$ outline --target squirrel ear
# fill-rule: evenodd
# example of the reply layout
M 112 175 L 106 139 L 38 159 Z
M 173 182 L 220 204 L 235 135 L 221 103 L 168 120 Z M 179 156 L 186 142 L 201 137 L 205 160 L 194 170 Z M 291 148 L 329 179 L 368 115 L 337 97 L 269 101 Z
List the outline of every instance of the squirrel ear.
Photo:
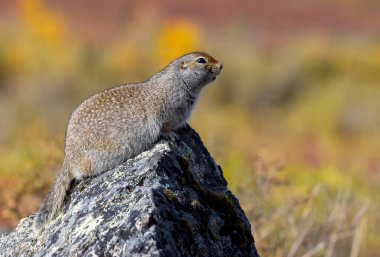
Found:
M 185 63 L 183 62 L 181 62 L 179 66 L 180 69 L 186 69 L 187 67 Z

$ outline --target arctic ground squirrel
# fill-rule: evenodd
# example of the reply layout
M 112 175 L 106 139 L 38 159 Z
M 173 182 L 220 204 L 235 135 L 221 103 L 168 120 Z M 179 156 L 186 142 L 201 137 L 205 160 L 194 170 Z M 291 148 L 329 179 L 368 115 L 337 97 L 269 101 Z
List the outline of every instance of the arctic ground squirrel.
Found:
M 206 53 L 200 52 L 194 52 L 178 58 L 148 80 L 141 83 L 130 84 L 114 87 L 94 95 L 82 102 L 72 114 L 69 120 L 65 140 L 65 153 L 63 163 L 57 173 L 54 184 L 45 200 L 40 208 L 35 221 L 35 230 L 39 230 L 49 222 L 61 208 L 72 180 L 97 175 L 111 169 L 150 148 L 162 137 L 171 139 L 176 137 L 175 130 L 185 125 L 198 98 L 202 89 L 219 75 L 222 69 L 223 65 Z

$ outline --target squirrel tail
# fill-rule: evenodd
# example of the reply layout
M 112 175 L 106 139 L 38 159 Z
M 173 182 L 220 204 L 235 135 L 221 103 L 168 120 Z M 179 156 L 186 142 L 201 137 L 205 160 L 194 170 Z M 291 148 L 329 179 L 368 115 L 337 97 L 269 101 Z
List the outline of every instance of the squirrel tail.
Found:
M 37 231 L 41 229 L 48 221 L 52 220 L 54 216 L 57 212 L 62 206 L 68 189 L 69 189 L 72 178 L 71 178 L 69 170 L 65 167 L 61 167 L 58 171 L 54 184 L 49 193 L 47 197 L 40 208 L 34 223 L 34 227 Z

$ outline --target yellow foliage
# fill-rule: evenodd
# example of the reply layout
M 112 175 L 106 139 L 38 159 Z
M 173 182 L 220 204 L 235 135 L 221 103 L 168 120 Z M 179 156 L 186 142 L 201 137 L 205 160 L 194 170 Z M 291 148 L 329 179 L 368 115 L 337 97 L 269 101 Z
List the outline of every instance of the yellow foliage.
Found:
M 22 70 L 23 70 L 27 61 L 30 57 L 26 48 L 24 44 L 23 45 L 21 41 L 17 41 L 10 45 L 9 46 L 4 57 L 6 61 L 7 65 L 7 69 L 13 73 L 14 72 L 18 72 Z
M 378 44 L 373 44 L 375 45 L 371 47 L 363 54 L 363 58 L 367 65 L 366 64 L 366 68 L 369 67 L 373 67 L 376 71 L 377 76 L 379 71 L 380 73 L 380 43 L 376 43 Z
M 56 45 L 60 44 L 64 38 L 65 32 L 64 28 L 63 23 L 58 17 L 58 16 L 51 11 L 46 9 L 46 8 L 41 0 L 22 0 L 19 5 L 19 11 L 20 19 L 25 27 L 33 34 L 38 38 L 49 44 Z
M 158 58 L 161 62 L 161 65 L 166 64 L 174 59 L 179 56 L 189 52 L 197 50 L 200 44 L 201 32 L 197 25 L 187 21 L 182 20 L 176 21 L 166 22 L 160 30 L 158 39 L 157 44 L 157 52 Z
M 124 72 L 127 71 L 135 66 L 137 60 L 133 45 L 127 41 L 122 41 L 117 43 L 111 47 L 105 58 L 105 64 L 108 68 L 112 70 L 116 70 Z
M 5 65 L 6 73 L 12 76 L 21 78 L 21 76 L 14 74 L 22 73 L 24 78 L 26 72 L 30 72 L 30 74 L 38 75 L 41 71 L 46 74 L 48 70 L 61 72 L 64 68 L 65 70 L 73 66 L 71 62 L 76 60 L 73 60 L 72 52 L 73 44 L 68 45 L 66 39 L 66 29 L 63 22 L 55 13 L 48 10 L 40 0 L 22 0 L 18 6 L 18 14 L 13 25 L 17 28 L 4 30 L 2 41 L 2 48 L 0 48 L 0 54 Z

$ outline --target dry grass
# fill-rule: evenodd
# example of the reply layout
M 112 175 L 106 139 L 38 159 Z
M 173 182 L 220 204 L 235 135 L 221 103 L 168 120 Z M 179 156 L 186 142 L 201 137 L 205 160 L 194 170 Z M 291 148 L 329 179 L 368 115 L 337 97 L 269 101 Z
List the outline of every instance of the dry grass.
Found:
M 348 188 L 336 191 L 332 190 L 322 181 L 317 182 L 310 190 L 301 194 L 294 191 L 295 184 L 288 177 L 281 173 L 287 173 L 286 169 L 276 165 L 269 165 L 260 158 L 256 158 L 252 179 L 237 187 L 237 193 L 241 203 L 250 219 L 253 220 L 253 232 L 260 253 L 264 256 L 282 256 L 291 257 L 300 256 L 304 257 L 317 256 L 331 257 L 336 256 L 359 256 L 359 252 L 366 234 L 366 223 L 368 212 L 369 202 L 362 203 L 353 195 L 353 191 Z M 279 195 L 279 191 L 284 192 Z M 276 199 L 275 204 L 272 199 Z

